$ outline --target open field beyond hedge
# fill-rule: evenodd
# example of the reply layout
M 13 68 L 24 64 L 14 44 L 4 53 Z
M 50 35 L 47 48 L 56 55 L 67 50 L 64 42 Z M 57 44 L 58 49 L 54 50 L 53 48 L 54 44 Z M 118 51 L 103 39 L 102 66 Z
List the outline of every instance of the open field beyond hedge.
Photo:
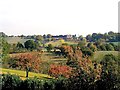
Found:
M 7 73 L 14 74 L 20 76 L 22 80 L 25 80 L 26 79 L 25 74 L 26 76 L 26 72 L 21 70 L 16 70 L 8 69 L 0 68 L 1 69 L 1 73 L 4 74 L 9 74 Z M 46 74 L 35 73 L 33 72 L 29 72 L 29 78 L 35 77 L 35 76 L 39 78 L 52 78 L 52 77 Z

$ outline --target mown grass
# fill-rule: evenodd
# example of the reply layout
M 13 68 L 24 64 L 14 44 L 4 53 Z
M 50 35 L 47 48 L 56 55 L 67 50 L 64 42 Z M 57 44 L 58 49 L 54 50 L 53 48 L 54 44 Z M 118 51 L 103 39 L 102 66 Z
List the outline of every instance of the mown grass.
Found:
M 120 55 L 120 52 L 116 51 L 96 51 L 91 59 L 94 61 L 100 62 L 106 54 L 112 54 L 116 56 Z
M 1 73 L 4 74 L 9 74 L 7 73 L 14 74 L 20 76 L 20 77 L 22 80 L 26 79 L 25 75 L 26 77 L 26 72 L 21 70 L 14 70 L 10 69 L 0 68 L 1 69 Z M 29 78 L 35 77 L 42 78 L 52 78 L 52 77 L 46 74 L 35 73 L 33 72 L 29 72 Z

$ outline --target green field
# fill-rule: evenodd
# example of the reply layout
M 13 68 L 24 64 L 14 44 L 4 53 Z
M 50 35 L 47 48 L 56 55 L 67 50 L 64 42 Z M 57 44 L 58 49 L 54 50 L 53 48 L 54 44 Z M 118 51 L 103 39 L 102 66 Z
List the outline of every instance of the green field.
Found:
M 6 37 L 5 40 L 10 44 L 15 44 L 19 42 L 23 44 L 25 41 L 29 40 L 31 39 L 26 39 L 18 37 Z
M 93 61 L 99 61 L 97 62 L 101 61 L 106 54 L 112 54 L 116 56 L 118 56 L 118 53 L 120 56 L 120 52 L 116 51 L 96 51 L 93 57 L 92 58 Z
M 52 44 L 54 46 L 60 46 L 65 43 L 69 45 L 75 45 L 79 43 L 71 41 L 58 40 L 56 41 L 51 41 L 45 44 L 47 47 L 48 44 Z
M 26 79 L 25 75 L 26 77 L 26 72 L 21 70 L 14 70 L 10 69 L 0 68 L 2 72 L 0 73 L 4 74 L 11 73 L 9 74 L 14 74 L 20 76 L 20 78 L 24 80 L 25 79 Z M 35 77 L 35 76 L 39 78 L 52 78 L 52 77 L 46 74 L 42 74 L 38 73 L 29 72 L 29 78 Z

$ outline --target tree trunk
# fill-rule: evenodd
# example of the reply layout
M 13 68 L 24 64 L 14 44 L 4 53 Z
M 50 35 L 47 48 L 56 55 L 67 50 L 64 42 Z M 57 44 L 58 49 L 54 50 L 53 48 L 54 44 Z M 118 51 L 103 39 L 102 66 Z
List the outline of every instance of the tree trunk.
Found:
M 28 77 L 29 71 L 27 68 L 26 73 L 26 79 Z

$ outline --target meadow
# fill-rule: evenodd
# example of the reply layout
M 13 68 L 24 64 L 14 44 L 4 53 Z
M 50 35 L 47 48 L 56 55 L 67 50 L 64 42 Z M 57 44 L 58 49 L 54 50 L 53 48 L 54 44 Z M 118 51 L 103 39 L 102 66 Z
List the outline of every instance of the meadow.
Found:
M 108 54 L 112 54 L 116 56 L 120 55 L 120 52 L 118 51 L 96 51 L 94 55 L 93 55 L 91 59 L 93 60 L 91 61 L 95 61 L 100 62 L 103 58 L 104 56 Z
M 27 72 L 20 70 L 16 70 L 10 69 L 0 68 L 1 74 L 14 74 L 20 76 L 21 79 L 24 80 L 26 79 L 26 75 L 25 77 L 26 73 Z M 33 72 L 29 72 L 29 78 L 37 77 L 40 78 L 52 78 L 52 77 L 46 74 L 35 73 Z
M 22 44 L 28 40 L 30 39 L 26 39 L 19 37 L 5 37 L 5 40 L 10 44 L 17 44 L 18 42 L 22 43 Z

